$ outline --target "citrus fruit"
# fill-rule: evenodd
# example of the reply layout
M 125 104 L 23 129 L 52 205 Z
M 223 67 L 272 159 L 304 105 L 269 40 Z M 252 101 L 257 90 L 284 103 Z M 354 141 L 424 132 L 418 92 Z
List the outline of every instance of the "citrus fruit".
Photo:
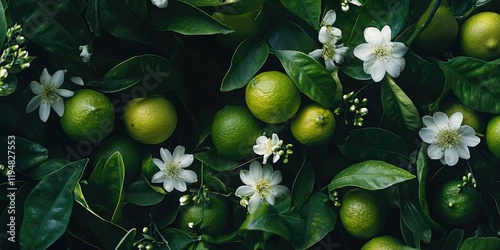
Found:
M 476 132 L 483 133 L 484 127 L 484 123 L 481 118 L 479 114 L 476 111 L 460 102 L 461 101 L 449 101 L 444 104 L 442 109 L 444 113 L 445 113 L 449 116 L 450 116 L 455 113 L 458 112 L 462 113 L 463 117 L 462 125 L 468 125 L 473 128 Z
M 142 150 L 139 144 L 133 140 L 129 137 L 124 135 L 118 135 L 105 139 L 103 142 L 96 150 L 96 153 L 92 157 L 92 162 L 95 166 L 101 157 L 105 157 L 107 159 L 112 156 L 115 152 L 119 152 L 122 157 L 124 165 L 125 171 L 125 176 L 124 183 L 130 183 L 134 179 L 140 170 L 142 165 Z
M 217 195 L 208 195 L 209 200 L 201 199 L 199 203 L 186 205 L 186 207 L 179 212 L 180 214 L 178 222 L 180 229 L 189 232 L 200 234 L 207 234 L 215 237 L 223 231 L 227 223 L 228 213 L 228 209 L 227 205 L 223 199 Z
M 346 231 L 348 233 L 352 236 L 359 239 L 368 239 L 372 238 L 380 233 L 386 223 L 387 206 L 385 201 L 380 197 L 377 196 L 374 192 L 359 188 L 353 188 L 347 191 L 342 200 L 340 210 L 339 209 L 341 223 Z
M 453 180 L 447 182 L 437 189 L 436 194 L 433 199 L 433 205 L 435 214 L 445 222 L 451 225 L 458 226 L 462 226 L 471 223 L 479 215 L 481 208 L 481 199 L 477 190 L 471 187 L 467 186 L 459 188 L 458 185 L 462 185 L 463 182 L 459 180 Z
M 300 109 L 290 123 L 290 130 L 295 139 L 306 146 L 318 146 L 327 143 L 332 137 L 336 127 L 335 118 L 332 112 L 316 103 L 312 103 L 306 105 Z
M 260 121 L 254 117 L 247 107 L 240 105 L 227 105 L 215 113 L 211 128 L 211 137 L 218 154 L 230 159 L 237 160 L 245 159 L 253 154 L 253 150 L 252 148 L 257 138 L 262 134 Z
M 73 140 L 78 141 L 87 140 L 95 144 L 103 140 L 114 129 L 115 115 L 114 108 L 110 100 L 103 93 L 89 89 L 82 89 L 76 91 L 74 95 L 65 101 L 65 111 L 63 115 L 60 119 L 61 126 L 66 135 Z
M 459 35 L 459 45 L 464 55 L 488 61 L 496 59 L 500 57 L 500 34 L 499 30 L 500 24 L 500 14 L 493 12 L 482 12 L 475 14 L 465 20 L 465 22 L 461 25 Z
M 176 128 L 178 120 L 177 112 L 173 104 L 165 97 L 157 95 L 141 98 L 135 98 L 129 101 L 125 107 L 124 116 L 125 129 L 132 138 L 138 142 L 145 144 L 158 144 L 163 142 L 169 138 L 172 135 Z
M 458 23 L 454 15 L 450 10 L 444 0 L 442 1 L 431 20 L 418 36 L 415 41 L 416 46 L 424 51 L 432 53 L 439 52 L 451 46 L 458 35 L 459 27 Z M 417 22 L 417 27 L 421 27 L 426 22 L 434 7 L 436 0 L 433 0 L 429 6 L 424 12 Z
M 489 150 L 495 157 L 500 158 L 500 115 L 499 115 L 492 117 L 488 122 L 486 128 L 486 132 L 485 137 L 487 146 Z
M 231 14 L 215 12 L 211 16 L 220 22 L 232 28 L 234 32 L 226 34 L 217 35 L 216 38 L 219 43 L 223 46 L 228 49 L 234 50 L 242 41 L 246 39 L 263 33 L 267 20 L 267 16 L 262 12 L 260 7 L 247 12 L 239 14 Z
M 245 95 L 246 104 L 254 116 L 266 123 L 273 124 L 282 123 L 288 120 L 294 116 L 300 107 L 301 99 L 301 95 L 297 88 L 289 76 L 279 71 L 266 71 L 255 76 L 247 85 Z
M 398 239 L 392 236 L 388 235 L 383 235 L 372 238 L 368 241 L 362 246 L 361 250 L 400 250 L 405 249 L 406 246 L 402 244 L 402 242 Z

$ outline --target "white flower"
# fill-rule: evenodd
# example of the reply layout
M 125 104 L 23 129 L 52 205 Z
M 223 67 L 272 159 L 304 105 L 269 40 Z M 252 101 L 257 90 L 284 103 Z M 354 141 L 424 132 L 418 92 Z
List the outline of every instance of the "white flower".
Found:
M 168 0 L 151 0 L 152 4 L 158 7 L 159 8 L 166 8 L 168 5 Z
M 364 36 L 367 43 L 360 44 L 355 48 L 353 52 L 355 56 L 364 62 L 363 64 L 364 72 L 371 75 L 372 79 L 376 82 L 380 82 L 384 77 L 386 72 L 393 77 L 398 77 L 405 66 L 405 61 L 404 56 L 408 49 L 402 42 L 391 42 L 391 29 L 386 24 L 381 31 L 373 27 L 369 27 L 364 30 Z
M 357 0 L 342 0 L 341 5 L 342 10 L 345 12 L 347 12 L 349 9 L 349 3 L 353 4 L 357 6 L 361 6 L 362 4 Z
M 157 158 L 153 158 L 153 163 L 161 170 L 154 174 L 152 178 L 152 183 L 163 183 L 163 187 L 167 192 L 171 192 L 174 188 L 179 191 L 183 192 L 187 190 L 186 183 L 193 183 L 197 182 L 197 176 L 194 171 L 185 169 L 193 163 L 194 159 L 192 154 L 185 154 L 185 147 L 178 145 L 174 150 L 172 155 L 168 149 L 160 148 L 160 152 L 161 160 Z
M 275 163 L 279 160 L 280 156 L 279 152 L 277 150 L 281 148 L 282 143 L 276 133 L 272 133 L 272 139 L 268 138 L 265 136 L 259 136 L 256 140 L 256 145 L 253 146 L 253 151 L 258 155 L 263 155 L 263 164 L 266 164 L 268 159 L 271 155 L 275 155 L 273 157 L 273 163 Z
M 89 45 L 84 45 L 79 47 L 80 51 L 81 51 L 80 56 L 82 58 L 82 62 L 84 63 L 89 62 L 92 54 L 90 47 L 89 49 Z
M 470 153 L 468 147 L 473 147 L 479 144 L 480 138 L 476 136 L 473 128 L 467 125 L 461 125 L 463 118 L 462 113 L 458 112 L 455 113 L 449 117 L 443 112 L 437 112 L 432 116 L 426 115 L 421 119 L 426 127 L 420 129 L 419 134 L 424 142 L 430 144 L 427 151 L 428 155 L 430 159 L 440 159 L 441 163 L 446 165 L 453 166 L 457 164 L 459 157 L 463 159 L 470 159 Z
M 332 33 L 328 31 L 326 26 L 322 26 L 319 33 L 318 37 L 319 41 L 323 44 L 323 49 L 317 49 L 309 53 L 310 57 L 317 59 L 321 57 L 325 60 L 325 66 L 328 71 L 332 71 L 338 67 L 334 63 L 340 64 L 344 61 L 344 57 L 347 51 L 348 51 L 348 47 L 344 47 L 343 44 L 336 44 L 338 40 L 336 36 L 332 35 Z
M 62 97 L 69 97 L 73 96 L 74 92 L 69 90 L 63 89 L 59 89 L 64 82 L 64 78 L 65 70 L 60 70 L 56 71 L 52 77 L 48 72 L 47 69 L 44 69 L 39 79 L 41 82 L 33 81 L 29 84 L 32 91 L 36 96 L 32 98 L 26 107 L 26 113 L 29 113 L 33 111 L 39 106 L 39 116 L 42 121 L 46 122 L 50 114 L 50 108 L 52 107 L 59 116 L 62 117 L 64 113 L 64 103 Z
M 275 198 L 286 194 L 290 191 L 288 188 L 282 185 L 278 185 L 282 180 L 282 176 L 279 170 L 273 172 L 273 168 L 268 164 L 264 164 L 263 168 L 259 161 L 252 161 L 250 164 L 249 170 L 240 170 L 240 178 L 245 185 L 237 188 L 234 194 L 239 197 L 245 197 L 250 196 L 248 203 L 248 212 L 251 214 L 255 212 L 264 201 L 274 206 Z
M 325 32 L 325 31 L 331 34 L 332 37 L 336 39 L 334 42 L 335 43 L 342 38 L 342 34 L 341 30 L 333 26 L 336 20 L 336 14 L 334 10 L 329 10 L 325 15 L 321 23 L 321 28 L 323 31 L 320 30 L 320 35 L 321 37 L 321 32 Z

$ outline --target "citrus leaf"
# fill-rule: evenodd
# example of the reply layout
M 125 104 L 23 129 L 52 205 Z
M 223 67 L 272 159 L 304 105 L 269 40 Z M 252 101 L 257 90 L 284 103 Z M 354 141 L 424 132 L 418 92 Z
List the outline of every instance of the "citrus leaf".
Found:
M 281 3 L 291 12 L 300 18 L 305 21 L 312 27 L 317 30 L 319 30 L 319 21 L 321 13 L 321 0 L 310 0 L 294 1 L 280 0 Z
M 336 97 L 337 83 L 326 69 L 320 63 L 303 52 L 287 50 L 275 50 L 270 52 L 278 57 L 286 72 L 291 78 L 300 91 L 311 99 L 317 102 L 325 108 L 331 108 L 333 102 Z
M 169 1 L 169 7 L 164 9 L 156 8 L 152 8 L 150 11 L 150 23 L 153 28 L 158 31 L 171 31 L 185 35 L 201 35 L 224 34 L 234 32 L 233 29 L 221 23 L 200 9 L 188 3 L 181 1 Z
M 83 209 L 80 205 L 78 208 L 83 212 L 79 214 L 84 218 L 87 223 L 87 226 L 90 228 L 91 232 L 104 247 L 104 249 L 114 249 L 127 233 L 126 229 L 99 216 L 93 213 L 87 209 Z
M 343 155 L 347 158 L 356 161 L 362 161 L 371 159 L 374 160 L 381 160 L 397 164 L 409 158 L 409 152 L 406 143 L 401 137 L 385 129 L 372 127 L 366 127 L 368 128 L 355 129 L 350 131 L 343 143 L 338 146 Z
M 440 228 L 441 226 L 432 219 L 429 210 L 426 193 L 427 193 L 426 186 L 427 188 L 427 175 L 428 171 L 427 152 L 427 146 L 422 146 L 419 150 L 416 161 L 417 170 L 418 190 L 418 195 L 420 207 L 422 211 L 423 215 L 432 228 Z
M 141 206 L 149 206 L 157 204 L 161 202 L 164 198 L 165 193 L 162 188 L 163 194 L 155 190 L 146 179 L 142 173 L 140 175 L 136 180 L 129 184 L 126 190 L 125 194 L 125 200 L 131 203 Z
M 455 250 L 459 249 L 459 247 L 463 239 L 465 230 L 461 228 L 456 228 L 449 233 L 443 245 L 443 250 Z
M 225 1 L 217 0 L 182 0 L 195 6 L 201 6 L 199 7 L 208 6 L 219 6 L 234 3 L 238 3 L 242 0 L 223 0 Z
M 268 42 L 271 47 L 276 50 L 293 50 L 308 53 L 316 49 L 316 44 L 314 40 L 306 33 L 303 28 L 291 21 L 286 19 L 277 19 L 270 23 L 269 31 L 267 32 Z
M 77 182 L 78 182 L 88 161 L 87 159 L 77 161 L 67 164 L 65 167 L 45 177 L 35 186 L 26 199 L 24 209 L 24 215 L 20 231 L 20 242 L 22 249 L 45 249 L 52 245 L 56 240 L 64 234 L 68 225 L 73 207 L 73 191 Z
M 133 229 L 130 229 L 124 237 L 123 237 L 115 248 L 115 250 L 123 250 L 132 249 L 135 241 L 136 231 L 138 230 L 135 228 L 131 228 Z
M 309 198 L 313 190 L 315 179 L 314 170 L 311 164 L 306 161 L 302 166 L 296 176 L 292 186 L 291 197 L 291 211 L 294 212 L 300 210 L 303 205 Z
M 163 241 L 169 248 L 167 249 L 184 249 L 189 245 L 194 242 L 194 239 L 188 234 L 183 231 L 176 228 L 163 228 L 165 229 L 160 229 L 160 232 L 163 237 L 167 242 Z
M 8 149 L 11 153 L 8 152 L 0 155 L 0 162 L 1 162 L 8 167 L 8 162 L 14 160 L 15 160 L 15 172 L 21 172 L 27 170 L 39 165 L 47 160 L 49 152 L 46 148 L 39 144 L 35 142 L 29 140 L 23 137 L 15 136 L 15 138 L 5 137 L 0 138 L 0 145 L 5 145 L 5 149 Z
M 194 157 L 198 160 L 206 164 L 216 171 L 221 172 L 232 170 L 240 165 L 240 163 L 236 161 L 225 158 L 221 156 L 217 153 L 215 148 L 202 152 L 194 153 Z
M 356 163 L 343 170 L 333 178 L 327 188 L 331 191 L 344 187 L 351 186 L 358 187 L 369 190 L 377 190 L 386 188 L 398 183 L 400 183 L 415 178 L 416 176 L 398 167 L 383 161 L 377 160 L 369 160 L 357 163 Z
M 223 92 L 227 92 L 244 87 L 250 81 L 263 65 L 267 59 L 269 52 L 269 48 L 267 44 L 264 40 L 251 39 L 244 40 L 236 49 L 233 55 L 229 69 L 223 79 L 220 90 Z
M 277 234 L 285 239 L 290 240 L 290 231 L 283 222 L 280 215 L 274 206 L 270 205 L 266 202 L 263 202 L 261 206 L 253 214 L 249 214 L 246 219 L 241 226 L 239 230 L 258 230 L 266 232 L 273 234 Z
M 420 245 L 421 243 L 420 239 L 413 233 L 403 220 L 402 216 L 400 216 L 399 223 L 401 230 L 402 235 L 406 243 L 409 247 L 413 247 L 416 249 L 421 249 Z
M 44 162 L 38 166 L 28 170 L 24 172 L 24 174 L 33 180 L 40 180 L 52 173 L 57 171 L 62 168 L 70 162 L 69 160 L 61 158 L 51 158 Z
M 7 29 L 7 25 L 4 8 L 2 3 L 0 0 L 0 43 L 3 44 L 5 40 Z
M 429 243 L 431 239 L 432 233 L 431 229 L 428 223 L 424 213 L 421 209 L 420 206 L 416 206 L 408 197 L 408 193 L 400 187 L 400 210 L 402 219 L 407 226 L 413 233 L 416 236 L 425 243 Z
M 446 62 L 438 62 L 445 75 L 446 84 L 450 87 L 453 93 L 467 106 L 478 111 L 489 113 L 500 114 L 500 71 L 498 70 L 500 65 L 500 58 L 494 61 L 488 62 L 473 58 L 463 56 L 454 58 Z
M 381 93 L 382 105 L 384 112 L 385 117 L 390 121 L 395 123 L 401 126 L 404 126 L 410 130 L 416 130 L 421 128 L 421 119 L 418 110 L 412 101 L 404 92 L 394 81 L 391 77 L 385 77 L 381 83 Z

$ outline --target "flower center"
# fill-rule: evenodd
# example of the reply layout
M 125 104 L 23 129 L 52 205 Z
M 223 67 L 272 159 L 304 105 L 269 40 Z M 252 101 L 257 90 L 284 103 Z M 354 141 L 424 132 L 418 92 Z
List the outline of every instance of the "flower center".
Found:
M 449 148 L 453 148 L 459 145 L 461 136 L 460 135 L 457 130 L 449 129 L 443 129 L 438 132 L 437 137 L 437 145 L 442 149 Z
M 256 192 L 258 193 L 260 197 L 264 198 L 268 196 L 272 193 L 272 188 L 271 183 L 269 179 L 259 179 L 256 184 Z
M 386 45 L 379 45 L 374 48 L 374 53 L 377 59 L 377 60 L 386 61 L 390 59 L 391 57 L 392 52 L 390 47 Z
M 180 164 L 175 162 L 170 162 L 172 163 L 167 163 L 164 170 L 166 176 L 172 179 L 178 179 L 181 177 L 182 169 L 180 166 Z
M 334 46 L 333 46 L 329 44 L 324 44 L 323 47 L 322 52 L 323 58 L 327 59 L 328 58 L 333 58 L 335 54 L 335 50 Z
M 275 151 L 274 150 L 273 144 L 271 139 L 267 139 L 267 141 L 264 145 L 265 154 L 271 154 Z
M 45 85 L 44 83 L 43 87 L 44 89 L 42 95 L 42 99 L 49 102 L 52 105 L 62 98 L 58 95 L 58 89 L 55 87 L 49 84 Z

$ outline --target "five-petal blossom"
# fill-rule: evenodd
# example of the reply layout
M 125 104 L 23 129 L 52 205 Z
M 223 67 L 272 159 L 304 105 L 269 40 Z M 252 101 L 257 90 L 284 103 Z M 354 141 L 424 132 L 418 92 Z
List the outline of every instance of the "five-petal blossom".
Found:
M 473 128 L 467 125 L 462 125 L 463 115 L 459 112 L 454 113 L 449 118 L 444 112 L 437 112 L 432 116 L 426 115 L 421 119 L 426 127 L 420 129 L 419 134 L 424 142 L 430 144 L 427 151 L 428 155 L 430 159 L 439 159 L 443 165 L 453 166 L 458 163 L 459 157 L 463 159 L 470 159 L 470 153 L 468 147 L 474 147 L 480 143 L 480 138 L 476 136 Z
M 279 152 L 278 151 L 281 147 L 282 143 L 276 133 L 273 133 L 271 138 L 266 137 L 265 135 L 259 136 L 256 140 L 256 145 L 253 146 L 253 151 L 258 155 L 263 155 L 263 164 L 266 164 L 268 159 L 272 154 L 273 156 L 273 163 L 275 163 L 279 160 L 280 156 Z
M 197 182 L 197 176 L 195 172 L 191 170 L 184 169 L 188 167 L 193 163 L 194 159 L 193 154 L 185 154 L 185 147 L 178 145 L 174 150 L 172 155 L 168 149 L 160 148 L 160 152 L 161 160 L 157 158 L 153 158 L 153 163 L 161 170 L 154 174 L 152 178 L 152 183 L 163 183 L 163 187 L 167 192 L 171 192 L 174 188 L 179 191 L 182 192 L 186 191 L 187 189 L 186 183 L 193 183 Z
M 355 48 L 353 52 L 356 57 L 363 61 L 363 68 L 365 73 L 370 74 L 373 81 L 380 82 L 385 76 L 386 72 L 393 77 L 398 77 L 405 66 L 405 61 L 404 56 L 409 48 L 404 44 L 400 42 L 391 42 L 391 28 L 386 25 L 380 30 L 373 27 L 369 27 L 364 30 L 364 37 L 367 43 L 362 43 Z

